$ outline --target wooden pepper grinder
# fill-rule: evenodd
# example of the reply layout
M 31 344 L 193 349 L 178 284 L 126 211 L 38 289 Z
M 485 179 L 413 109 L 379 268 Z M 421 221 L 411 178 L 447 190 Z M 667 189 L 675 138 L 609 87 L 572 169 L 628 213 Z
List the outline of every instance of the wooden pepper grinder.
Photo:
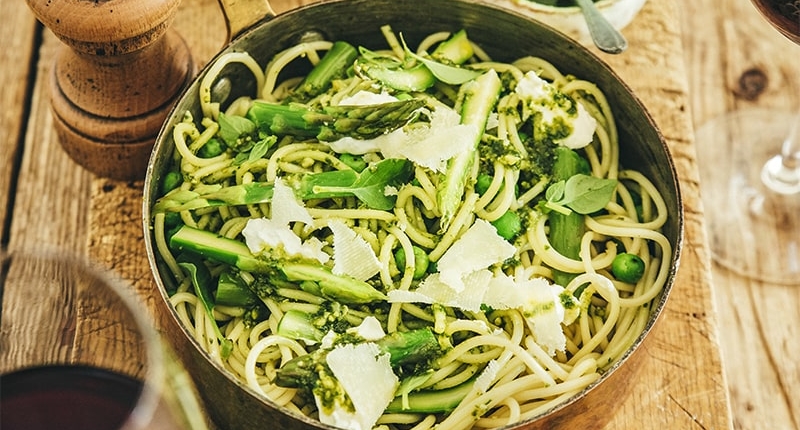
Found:
M 170 28 L 180 0 L 26 0 L 37 18 L 65 44 L 59 52 L 53 65 L 50 87 L 53 118 L 61 145 L 73 160 L 99 176 L 120 180 L 135 180 L 143 178 L 155 139 L 175 100 L 194 75 L 195 69 L 188 46 L 176 31 Z

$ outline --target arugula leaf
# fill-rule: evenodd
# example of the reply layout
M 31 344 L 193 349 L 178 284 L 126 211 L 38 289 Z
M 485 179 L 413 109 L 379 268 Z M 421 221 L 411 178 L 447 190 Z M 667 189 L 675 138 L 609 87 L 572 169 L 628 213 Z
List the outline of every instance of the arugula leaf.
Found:
M 460 85 L 473 79 L 481 75 L 484 72 L 449 65 L 441 63 L 417 54 L 411 51 L 407 46 L 401 35 L 401 41 L 406 55 L 424 64 L 428 69 L 438 80 L 451 85 Z
M 178 263 L 181 268 L 185 270 L 190 278 L 196 294 L 203 306 L 209 319 L 213 324 L 214 331 L 221 345 L 221 352 L 222 358 L 227 358 L 232 353 L 233 347 L 233 342 L 222 334 L 214 316 L 214 310 L 215 304 L 212 289 L 213 280 L 210 271 L 204 264 L 200 257 L 193 254 L 183 253 L 178 256 Z
M 382 210 L 393 209 L 396 197 L 385 195 L 387 186 L 398 186 L 411 180 L 414 167 L 410 161 L 402 159 L 385 159 L 364 169 L 361 173 L 351 170 L 331 171 L 287 176 L 298 198 L 305 200 L 355 196 L 370 208 Z M 245 184 L 233 185 L 224 187 L 218 184 L 199 187 L 193 191 L 186 190 L 171 193 L 158 201 L 154 207 L 154 212 L 172 212 L 209 207 L 267 203 L 273 198 L 274 186 L 271 182 L 251 182 Z
M 300 194 L 302 199 L 355 196 L 371 209 L 388 210 L 394 207 L 395 197 L 385 195 L 386 186 L 392 186 L 407 182 L 413 173 L 413 164 L 407 160 L 399 159 L 385 159 L 363 170 L 360 174 L 350 170 L 319 173 L 304 177 L 301 186 Z
M 340 197 L 352 195 L 348 192 L 341 191 L 350 187 L 355 183 L 358 178 L 358 173 L 352 170 L 335 170 L 324 172 L 304 175 L 300 181 L 297 191 L 300 198 L 304 200 L 311 199 Z
M 564 181 L 558 181 L 547 188 L 545 196 L 547 200 L 545 206 L 552 210 L 567 214 L 566 208 L 580 214 L 590 214 L 604 208 L 612 198 L 617 184 L 617 180 L 598 178 L 583 174 L 577 174 Z

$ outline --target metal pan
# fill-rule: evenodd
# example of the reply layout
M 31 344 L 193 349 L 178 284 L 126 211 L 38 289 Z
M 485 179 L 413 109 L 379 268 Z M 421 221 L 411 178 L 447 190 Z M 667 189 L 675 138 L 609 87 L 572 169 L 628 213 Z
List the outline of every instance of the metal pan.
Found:
M 585 48 L 540 22 L 494 5 L 473 0 L 346 0 L 330 1 L 299 8 L 276 16 L 264 0 L 220 0 L 232 40 L 218 55 L 232 51 L 247 51 L 261 64 L 266 64 L 274 54 L 310 35 L 321 35 L 330 40 L 341 39 L 370 48 L 383 47 L 385 42 L 378 27 L 386 23 L 402 33 L 412 47 L 431 32 L 467 29 L 470 39 L 480 44 L 495 60 L 511 60 L 526 55 L 536 55 L 547 59 L 564 72 L 592 80 L 605 92 L 615 113 L 621 142 L 621 164 L 641 170 L 663 193 L 669 208 L 669 221 L 664 232 L 673 245 L 671 278 L 652 308 L 650 321 L 632 348 L 594 384 L 562 404 L 534 419 L 511 426 L 516 429 L 575 428 L 600 428 L 614 413 L 620 400 L 628 391 L 645 354 L 640 353 L 665 306 L 678 265 L 683 233 L 683 216 L 680 192 L 673 162 L 663 138 L 649 114 L 627 85 L 602 61 Z M 163 301 L 160 305 L 165 332 L 196 382 L 212 419 L 222 428 L 233 429 L 263 428 L 308 429 L 330 428 L 308 417 L 294 415 L 262 398 L 212 361 L 188 333 L 169 304 L 166 289 L 169 276 L 161 276 L 162 268 L 156 254 L 151 227 L 151 208 L 158 195 L 158 187 L 173 151 L 171 129 L 189 111 L 197 118 L 201 118 L 198 93 L 200 77 L 191 84 L 180 98 L 157 139 L 146 174 L 144 195 L 143 218 L 148 258 Z M 221 79 L 226 79 L 235 85 L 219 87 L 233 89 L 228 99 L 233 100 L 238 91 L 252 91 L 249 72 L 232 67 L 225 70 Z

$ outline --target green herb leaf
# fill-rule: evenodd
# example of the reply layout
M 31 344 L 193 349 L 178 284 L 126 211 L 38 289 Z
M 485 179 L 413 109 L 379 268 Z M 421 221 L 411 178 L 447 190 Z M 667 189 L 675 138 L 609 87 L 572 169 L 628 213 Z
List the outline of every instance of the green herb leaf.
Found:
M 220 112 L 218 120 L 220 127 L 218 135 L 228 146 L 241 151 L 242 139 L 249 137 L 255 132 L 256 126 L 254 122 L 244 117 L 233 115 L 226 115 Z
M 244 162 L 248 161 L 250 153 L 248 152 L 240 152 L 235 154 L 237 155 L 235 156 L 233 161 L 233 165 L 237 166 L 241 166 Z
M 587 175 L 580 174 L 570 177 L 567 181 L 565 188 L 565 196 L 570 197 L 569 207 L 580 214 L 589 214 L 600 210 L 606 206 L 611 199 L 618 181 L 611 179 L 602 179 Z
M 353 194 L 368 206 L 375 209 L 389 210 L 394 207 L 395 197 L 386 195 L 385 190 L 387 186 L 409 181 L 414 166 L 408 160 L 394 159 L 386 159 L 375 165 L 374 168 L 367 168 L 359 175 L 359 179 L 353 184 Z
M 196 294 L 203 306 L 209 319 L 213 322 L 214 330 L 221 345 L 221 353 L 223 358 L 227 358 L 231 353 L 233 349 L 233 344 L 231 340 L 223 336 L 215 320 L 213 310 L 215 306 L 212 290 L 213 279 L 209 269 L 204 265 L 202 259 L 198 256 L 193 254 L 183 253 L 178 256 L 178 265 L 187 272 L 190 278 Z
M 347 190 L 358 180 L 358 173 L 352 170 L 337 170 L 306 175 L 304 175 L 301 180 L 297 192 L 302 200 L 339 197 L 353 195 Z
M 604 179 L 582 174 L 572 175 L 567 181 L 560 181 L 553 184 L 546 190 L 547 207 L 555 210 L 555 207 L 560 206 L 566 207 L 580 214 L 589 214 L 600 210 L 606 206 L 613 196 L 617 183 L 615 179 Z
M 407 55 L 424 64 L 429 70 L 438 80 L 451 85 L 460 85 L 474 79 L 484 72 L 449 65 L 438 62 L 412 52 L 407 46 L 405 42 L 401 37 L 402 44 Z
M 545 195 L 546 199 L 550 202 L 557 202 L 563 199 L 564 195 L 566 181 L 562 180 L 552 184 L 547 189 Z
M 440 63 L 412 53 L 411 56 L 425 65 L 428 69 L 438 80 L 451 85 L 460 85 L 469 81 L 479 76 L 482 72 L 474 70 L 451 66 Z
M 363 170 L 360 174 L 350 170 L 326 172 L 308 175 L 303 178 L 300 186 L 299 195 L 304 199 L 355 196 L 371 209 L 388 210 L 394 206 L 395 197 L 385 195 L 386 186 L 392 186 L 407 182 L 413 173 L 413 164 L 407 160 L 399 159 L 385 159 Z
M 248 157 L 248 161 L 252 162 L 260 159 L 264 157 L 267 153 L 270 147 L 277 142 L 277 136 L 273 135 L 270 135 L 259 141 L 254 145 L 250 152 Z

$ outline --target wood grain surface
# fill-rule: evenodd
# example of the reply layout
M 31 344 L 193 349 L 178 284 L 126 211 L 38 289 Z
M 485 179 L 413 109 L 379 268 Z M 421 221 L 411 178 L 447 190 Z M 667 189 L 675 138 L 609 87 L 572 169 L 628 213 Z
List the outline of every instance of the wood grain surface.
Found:
M 782 38 L 756 15 L 747 0 L 651 0 L 625 32 L 632 46 L 623 56 L 600 55 L 607 60 L 645 103 L 670 144 L 680 176 L 686 214 L 686 240 L 679 275 L 667 310 L 646 351 L 648 356 L 632 394 L 621 402 L 608 429 L 658 428 L 681 429 L 800 429 L 800 366 L 794 357 L 800 356 L 800 288 L 779 287 L 743 281 L 712 267 L 706 239 L 698 173 L 693 128 L 720 113 L 745 105 L 784 107 L 800 106 L 800 49 Z M 29 246 L 50 247 L 87 255 L 131 282 L 146 302 L 152 306 L 156 297 L 144 250 L 141 223 L 142 183 L 113 181 L 95 177 L 78 167 L 61 151 L 52 127 L 47 91 L 51 61 L 62 44 L 48 31 L 40 28 L 22 0 L 0 1 L 0 34 L 7 48 L 0 52 L 0 100 L 4 107 L 0 122 L 0 243 L 14 249 Z M 225 28 L 216 0 L 184 0 L 173 25 L 185 37 L 198 65 L 208 60 L 225 42 Z M 752 67 L 764 72 L 769 81 L 765 91 L 744 98 L 739 78 Z M 24 305 L 12 289 L 3 290 L 2 331 L 23 313 Z M 277 13 L 310 2 L 302 0 L 273 1 Z
M 800 325 L 800 279 L 795 286 L 772 285 L 744 279 L 715 264 L 712 268 L 724 367 L 728 378 L 735 429 L 800 429 Z M 727 112 L 753 108 L 772 108 L 789 112 L 800 108 L 800 48 L 782 36 L 759 15 L 753 5 L 747 0 L 695 0 L 686 2 L 682 12 L 684 51 L 690 84 L 690 100 L 695 128 Z M 715 173 L 714 164 L 700 167 Z M 696 142 L 701 146 L 710 142 Z
M 4 107 L 0 116 L 0 187 L 0 220 L 3 220 L 2 243 L 12 248 L 18 246 L 52 247 L 87 255 L 86 241 L 88 232 L 89 188 L 92 176 L 78 167 L 63 152 L 56 138 L 51 116 L 47 81 L 52 60 L 60 45 L 50 34 L 44 34 L 24 2 L 19 0 L 4 1 L 0 2 L 0 14 L 3 20 L 0 32 L 3 41 L 10 41 L 10 47 L 1 51 L 3 61 L 0 65 L 0 100 Z M 4 321 L 8 309 L 3 306 Z

